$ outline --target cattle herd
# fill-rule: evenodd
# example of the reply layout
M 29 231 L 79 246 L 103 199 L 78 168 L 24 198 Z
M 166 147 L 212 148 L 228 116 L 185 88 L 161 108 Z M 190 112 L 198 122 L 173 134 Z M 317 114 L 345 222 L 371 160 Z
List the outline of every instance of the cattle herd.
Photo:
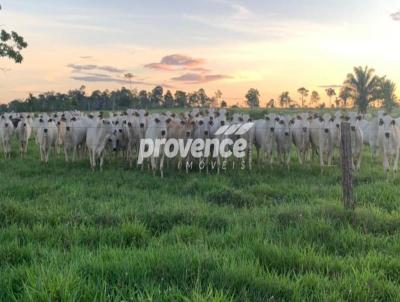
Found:
M 104 159 L 112 154 L 128 163 L 131 167 L 137 158 L 141 139 L 145 138 L 150 139 L 173 138 L 185 140 L 205 139 L 207 138 L 221 140 L 226 134 L 216 135 L 218 128 L 228 125 L 238 125 L 251 122 L 255 125 L 241 137 L 247 141 L 246 156 L 243 160 L 247 163 L 248 168 L 252 169 L 253 151 L 255 147 L 257 155 L 257 163 L 272 164 L 275 158 L 281 164 L 289 167 L 291 159 L 291 150 L 295 148 L 300 165 L 310 161 L 314 158 L 318 158 L 321 167 L 332 165 L 334 150 L 340 146 L 341 121 L 349 121 L 351 130 L 352 164 L 354 170 L 360 169 L 364 145 L 369 146 L 372 157 L 382 156 L 384 171 L 397 171 L 400 145 L 400 121 L 383 112 L 378 112 L 377 116 L 363 116 L 353 112 L 318 113 L 314 112 L 301 113 L 296 115 L 280 115 L 273 113 L 266 114 L 264 118 L 252 121 L 248 113 L 229 114 L 225 109 L 211 109 L 205 110 L 195 109 L 178 114 L 168 112 L 150 114 L 145 110 L 130 109 L 125 112 L 114 113 L 111 117 L 105 118 L 101 112 L 86 113 L 74 111 L 51 113 L 3 113 L 0 119 L 0 136 L 5 158 L 11 158 L 13 136 L 17 137 L 21 158 L 27 151 L 31 135 L 39 148 L 41 161 L 47 163 L 53 149 L 55 155 L 63 151 L 66 162 L 89 156 L 91 168 L 95 169 L 97 164 L 102 169 Z M 160 171 L 163 176 L 163 160 L 152 161 L 151 165 L 153 172 Z M 177 158 L 181 166 L 182 160 L 188 162 L 188 158 Z M 230 135 L 233 140 L 238 139 L 237 135 Z M 218 159 L 218 172 L 221 163 Z

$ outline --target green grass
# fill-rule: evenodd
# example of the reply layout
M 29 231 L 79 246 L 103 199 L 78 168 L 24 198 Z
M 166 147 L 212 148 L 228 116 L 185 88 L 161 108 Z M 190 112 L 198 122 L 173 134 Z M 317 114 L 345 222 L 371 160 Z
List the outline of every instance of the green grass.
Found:
M 356 178 L 357 209 L 353 214 L 345 211 L 341 203 L 340 170 L 338 166 L 329 168 L 322 177 L 317 162 L 301 167 L 294 163 L 290 171 L 278 166 L 270 167 L 258 167 L 253 171 L 229 171 L 221 175 L 207 175 L 193 172 L 188 175 L 171 170 L 167 171 L 164 180 L 146 171 L 130 170 L 119 160 L 107 161 L 103 172 L 91 172 L 87 158 L 76 163 L 65 164 L 63 159 L 51 157 L 50 164 L 39 163 L 37 147 L 32 144 L 27 158 L 21 159 L 15 153 L 12 160 L 0 159 L 0 301 L 389 301 L 400 300 L 400 235 L 400 178 L 392 177 L 386 180 L 380 163 L 372 163 L 368 151 L 365 155 L 361 171 Z

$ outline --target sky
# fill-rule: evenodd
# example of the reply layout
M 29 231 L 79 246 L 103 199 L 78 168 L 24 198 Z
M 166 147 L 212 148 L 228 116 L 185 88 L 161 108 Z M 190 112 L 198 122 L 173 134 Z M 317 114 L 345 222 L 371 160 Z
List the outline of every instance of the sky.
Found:
M 319 91 L 325 102 L 327 98 L 324 91 L 326 87 L 339 87 L 354 66 L 367 65 L 374 68 L 379 76 L 385 75 L 400 85 L 400 0 L 281 0 L 167 0 L 112 0 L 0 0 L 0 27 L 9 30 L 15 30 L 27 40 L 29 47 L 23 51 L 24 59 L 23 64 L 15 64 L 4 58 L 0 59 L 0 103 L 5 103 L 17 98 L 25 98 L 30 93 L 37 94 L 49 91 L 64 92 L 86 85 L 88 92 L 97 89 L 117 89 L 123 86 L 140 89 L 150 90 L 156 85 L 162 85 L 164 89 L 192 91 L 204 88 L 210 97 L 219 89 L 229 104 L 243 105 L 246 92 L 251 88 L 257 88 L 261 94 L 261 106 L 272 98 L 276 99 L 282 91 L 289 91 L 293 99 L 299 99 L 297 89 L 301 87 Z M 129 83 L 123 76 L 129 72 L 134 76 Z

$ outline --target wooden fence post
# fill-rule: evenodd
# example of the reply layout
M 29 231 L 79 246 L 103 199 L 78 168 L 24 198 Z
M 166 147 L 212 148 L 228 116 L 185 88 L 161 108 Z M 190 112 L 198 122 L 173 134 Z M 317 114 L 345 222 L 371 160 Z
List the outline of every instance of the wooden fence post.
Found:
M 341 122 L 341 156 L 342 178 L 343 200 L 344 205 L 346 209 L 354 209 L 355 206 L 353 196 L 353 189 L 352 166 L 352 157 L 351 142 L 350 123 L 346 122 Z

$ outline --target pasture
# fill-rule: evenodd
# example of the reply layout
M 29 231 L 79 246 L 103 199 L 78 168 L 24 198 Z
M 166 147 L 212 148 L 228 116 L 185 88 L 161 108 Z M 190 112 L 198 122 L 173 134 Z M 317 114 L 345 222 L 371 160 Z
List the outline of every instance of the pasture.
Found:
M 0 159 L 0 301 L 398 301 L 400 297 L 400 232 L 400 176 L 385 177 L 381 162 L 371 162 L 368 147 L 364 152 L 363 164 L 355 180 L 356 211 L 352 214 L 344 210 L 341 201 L 341 179 L 336 150 L 335 164 L 322 175 L 317 161 L 302 167 L 297 164 L 297 158 L 292 151 L 293 163 L 290 171 L 276 164 L 272 167 L 255 166 L 253 171 L 229 170 L 221 175 L 192 172 L 187 175 L 174 169 L 167 170 L 163 179 L 152 176 L 151 172 L 128 169 L 122 161 L 108 158 L 102 171 L 91 172 L 88 158 L 74 163 L 65 163 L 63 157 L 52 154 L 47 165 L 39 161 L 38 148 L 31 139 L 27 158 L 19 158 L 15 140 L 12 160 Z

